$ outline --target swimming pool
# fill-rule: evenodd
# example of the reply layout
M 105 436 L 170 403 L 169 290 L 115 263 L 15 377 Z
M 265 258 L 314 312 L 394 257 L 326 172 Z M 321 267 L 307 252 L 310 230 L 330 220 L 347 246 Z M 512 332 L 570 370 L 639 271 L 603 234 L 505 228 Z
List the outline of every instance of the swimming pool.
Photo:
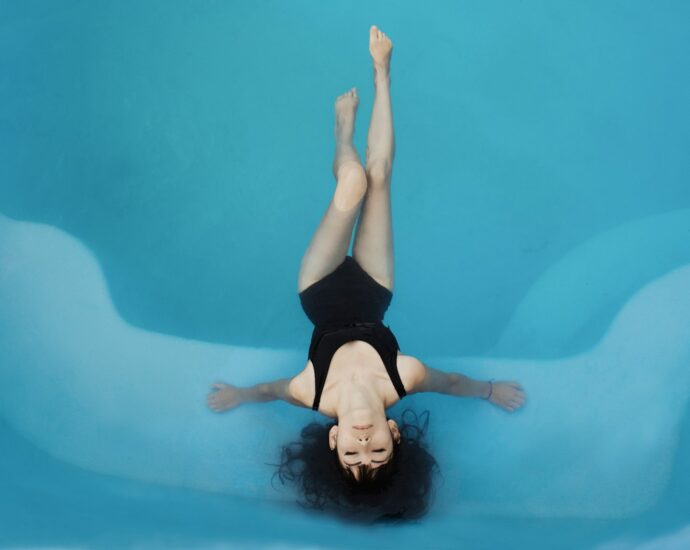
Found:
M 688 6 L 677 1 L 655 9 L 645 3 L 443 2 L 422 13 L 414 3 L 221 3 L 19 2 L 0 8 L 2 42 L 0 232 L 0 543 L 4 547 L 91 547 L 382 548 L 680 548 L 689 545 L 690 387 L 690 188 L 688 184 Z M 429 446 L 442 468 L 430 514 L 416 524 L 354 527 L 300 510 L 289 488 L 270 483 L 279 445 L 296 439 L 302 426 L 322 416 L 275 401 L 216 416 L 204 406 L 205 393 L 215 379 L 244 385 L 292 374 L 304 366 L 311 326 L 298 305 L 296 282 L 301 254 L 333 191 L 333 100 L 354 85 L 361 96 L 355 143 L 363 154 L 373 90 L 366 38 L 371 23 L 379 24 L 394 40 L 392 88 L 396 138 L 393 196 L 397 287 L 387 318 L 403 350 L 442 370 L 458 370 L 473 377 L 519 380 L 528 395 L 525 407 L 511 416 L 484 402 L 428 394 L 410 396 L 389 411 L 396 417 L 407 407 L 430 411 Z

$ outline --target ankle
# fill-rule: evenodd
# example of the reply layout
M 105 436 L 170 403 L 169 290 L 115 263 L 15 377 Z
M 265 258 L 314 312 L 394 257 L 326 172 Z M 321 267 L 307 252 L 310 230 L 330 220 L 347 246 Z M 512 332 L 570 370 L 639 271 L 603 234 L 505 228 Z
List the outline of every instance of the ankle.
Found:
M 336 125 L 335 134 L 337 147 L 353 147 L 354 128 L 340 125 Z
M 373 67 L 374 73 L 374 79 L 376 84 L 380 81 L 386 83 L 390 81 L 390 72 L 388 64 L 382 64 L 374 63 Z

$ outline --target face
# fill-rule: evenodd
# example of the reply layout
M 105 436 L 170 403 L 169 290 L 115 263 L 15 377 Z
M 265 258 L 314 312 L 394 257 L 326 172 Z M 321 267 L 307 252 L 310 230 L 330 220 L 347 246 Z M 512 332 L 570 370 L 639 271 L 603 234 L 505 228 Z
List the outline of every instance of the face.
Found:
M 353 466 L 368 465 L 374 470 L 391 459 L 394 449 L 394 445 L 400 441 L 400 433 L 394 420 L 386 420 L 384 414 L 383 418 L 370 420 L 366 423 L 356 423 L 344 419 L 340 420 L 338 425 L 332 427 L 329 433 L 329 443 L 331 450 L 337 451 L 340 464 L 344 468 L 350 469 L 357 479 L 359 469 Z

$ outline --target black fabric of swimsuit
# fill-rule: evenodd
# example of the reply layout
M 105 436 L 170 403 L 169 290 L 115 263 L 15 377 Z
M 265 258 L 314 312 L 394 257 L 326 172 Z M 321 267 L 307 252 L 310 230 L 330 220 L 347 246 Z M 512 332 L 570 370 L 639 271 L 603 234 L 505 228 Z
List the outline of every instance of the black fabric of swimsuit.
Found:
M 348 255 L 335 270 L 301 292 L 299 296 L 303 310 L 314 325 L 308 356 L 314 365 L 315 377 L 315 397 L 312 409 L 317 411 L 333 354 L 345 343 L 354 340 L 363 340 L 373 346 L 381 357 L 390 378 L 401 399 L 405 396 L 406 392 L 397 369 L 397 352 L 400 348 L 396 339 L 390 328 L 382 323 L 384 315 L 390 304 L 393 295 L 391 291 L 376 281 L 358 264 L 354 258 Z

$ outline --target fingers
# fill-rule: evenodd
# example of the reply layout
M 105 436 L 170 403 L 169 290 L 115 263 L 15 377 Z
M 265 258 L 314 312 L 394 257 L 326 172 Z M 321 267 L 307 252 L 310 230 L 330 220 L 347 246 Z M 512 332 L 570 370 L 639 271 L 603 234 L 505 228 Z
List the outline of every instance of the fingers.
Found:
M 220 403 L 213 397 L 215 396 L 209 396 L 207 399 L 207 403 L 208 407 L 214 410 L 218 410 L 220 407 Z
M 207 401 L 207 406 L 216 412 L 222 412 L 232 407 L 229 405 L 230 401 L 228 401 L 232 393 L 232 386 L 223 382 L 216 382 L 212 384 L 212 389 L 207 396 L 206 403 Z
M 502 404 L 503 408 L 509 412 L 513 412 L 518 409 L 522 407 L 524 403 L 524 399 L 519 397 L 518 397 L 507 400 L 504 404 Z
M 525 394 L 521 385 L 515 381 L 495 381 L 494 385 L 501 384 L 505 385 L 498 391 L 496 396 L 491 398 L 491 401 L 505 410 L 512 413 L 523 406 L 525 401 Z
M 512 395 L 506 396 L 505 401 L 510 404 L 514 404 L 521 405 L 524 403 L 525 399 L 524 395 L 519 394 L 516 394 Z
M 508 399 L 508 403 L 516 407 L 519 407 L 523 405 L 525 401 L 525 398 L 524 393 L 516 393 Z
M 523 389 L 521 385 L 514 381 L 507 381 L 506 384 L 511 387 L 513 391 L 513 395 L 511 397 L 512 400 L 517 402 L 520 406 L 524 402 L 525 394 Z
M 207 395 L 207 406 L 217 412 L 219 412 L 222 408 L 221 402 L 222 404 L 221 398 L 218 392 L 213 392 Z M 219 384 L 214 384 L 214 387 L 218 385 Z
M 207 404 L 209 408 L 210 408 L 216 412 L 220 412 L 224 410 L 225 408 L 222 403 L 215 401 L 211 401 L 209 400 Z

